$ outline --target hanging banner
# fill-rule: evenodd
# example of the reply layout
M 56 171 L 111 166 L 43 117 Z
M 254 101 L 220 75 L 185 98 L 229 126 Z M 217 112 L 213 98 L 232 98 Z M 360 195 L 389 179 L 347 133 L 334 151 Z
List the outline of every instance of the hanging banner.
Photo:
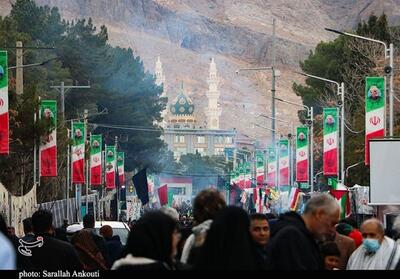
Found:
M 290 166 L 289 159 L 289 143 L 288 139 L 281 139 L 279 142 L 279 174 L 280 172 L 279 180 L 279 184 L 282 186 L 288 186 L 289 184 L 289 164 Z
M 324 150 L 323 157 L 323 174 L 326 176 L 338 176 L 338 115 L 338 108 L 323 108 L 323 120 L 324 118 L 323 127 L 323 152 Z
M 90 185 L 94 186 L 98 186 L 102 185 L 102 135 L 91 135 L 90 138 Z
M 0 154 L 9 155 L 9 121 L 8 86 L 8 59 L 6 51 L 0 51 Z
M 115 146 L 106 146 L 106 153 L 105 151 L 106 157 L 106 188 L 109 189 L 114 189 L 116 185 L 115 181 L 116 161 L 116 150 Z
M 53 177 L 57 176 L 57 138 L 56 140 L 57 132 L 57 102 L 53 100 L 42 100 L 40 106 L 40 112 L 39 118 L 49 121 L 49 128 L 48 132 L 41 138 L 39 150 L 40 177 Z
M 268 180 L 267 182 L 268 186 L 275 186 L 275 177 L 277 165 L 276 159 L 276 155 L 275 148 L 270 148 L 272 147 L 268 148 Z
M 365 138 L 365 165 L 369 165 L 369 140 L 375 138 L 384 137 L 385 133 L 385 98 L 385 77 L 366 77 L 365 100 L 365 129 L 366 133 Z
M 258 185 L 262 186 L 264 182 L 264 152 L 262 151 L 256 151 L 256 175 L 257 185 Z
M 73 140 L 72 151 L 72 183 L 79 184 L 85 182 L 84 164 L 85 156 L 85 126 L 83 122 L 72 122 L 72 136 Z
M 125 158 L 124 152 L 117 152 L 117 160 L 119 180 L 119 184 L 120 186 L 124 186 L 125 184 L 124 164 Z M 154 182 L 152 185 L 154 186 Z M 152 192 L 154 191 L 150 191 L 148 192 Z M 150 183 L 147 184 L 150 185 Z
M 297 131 L 296 133 L 297 137 L 296 142 L 296 181 L 299 182 L 308 182 L 309 178 L 309 139 L 308 141 L 309 136 L 309 132 L 308 127 L 297 127 Z

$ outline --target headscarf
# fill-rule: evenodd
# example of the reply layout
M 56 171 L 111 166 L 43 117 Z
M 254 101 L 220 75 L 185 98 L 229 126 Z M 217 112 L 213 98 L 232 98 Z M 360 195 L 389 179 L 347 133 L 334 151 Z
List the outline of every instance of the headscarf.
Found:
M 143 257 L 162 262 L 167 264 L 172 268 L 172 237 L 174 230 L 178 229 L 178 224 L 169 216 L 159 211 L 146 213 L 142 218 L 140 218 L 130 232 L 127 243 L 126 254 L 130 254 L 136 257 Z
M 195 265 L 197 269 L 251 270 L 256 268 L 255 263 L 253 247 L 249 230 L 250 222 L 248 214 L 242 209 L 238 207 L 229 206 L 218 212 L 209 230 L 204 244 L 201 249 L 199 260 Z

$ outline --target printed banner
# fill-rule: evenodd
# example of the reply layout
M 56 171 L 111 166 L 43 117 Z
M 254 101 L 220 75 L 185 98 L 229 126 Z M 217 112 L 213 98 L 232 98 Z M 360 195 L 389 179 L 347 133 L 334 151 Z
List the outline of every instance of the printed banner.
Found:
M 366 77 L 365 100 L 365 128 L 366 132 L 365 137 L 365 165 L 369 165 L 369 140 L 375 138 L 384 137 L 385 133 L 385 98 L 385 77 Z
M 279 142 L 279 153 L 280 151 L 279 158 L 279 174 L 280 172 L 279 181 L 279 185 L 284 186 L 290 185 L 289 184 L 289 171 L 290 167 L 289 158 L 289 143 L 288 139 L 281 139 Z
M 83 122 L 72 122 L 72 136 L 73 140 L 72 151 L 72 183 L 78 184 L 85 183 L 84 161 L 85 159 L 85 126 Z
M 120 186 L 124 186 L 125 184 L 124 164 L 125 158 L 124 152 L 117 152 L 117 160 L 118 168 L 119 184 Z M 153 191 L 148 191 L 151 192 Z M 153 184 L 154 186 L 154 183 Z
M 8 114 L 9 109 L 8 96 L 8 59 L 6 51 L 0 51 L 0 154 L 9 155 L 9 112 Z
M 326 176 L 338 176 L 338 115 L 338 108 L 323 108 L 323 117 L 324 121 L 323 126 L 323 152 L 324 150 L 323 157 L 323 174 Z
M 105 151 L 106 157 L 106 188 L 109 189 L 114 189 L 116 185 L 115 184 L 116 180 L 115 182 L 116 154 L 116 150 L 115 146 L 106 146 L 106 153 Z
M 299 182 L 308 182 L 309 180 L 309 132 L 308 127 L 297 127 L 297 129 L 296 136 L 297 134 L 296 143 L 296 181 Z
M 53 177 L 57 176 L 57 128 L 57 102 L 53 100 L 42 100 L 40 106 L 40 112 L 39 119 L 46 119 L 50 124 L 49 128 L 48 133 L 43 136 L 40 143 L 39 152 L 40 176 L 45 177 Z
M 267 182 L 268 186 L 275 186 L 276 182 L 275 180 L 276 168 L 277 170 L 276 155 L 275 148 L 270 148 L 272 147 L 268 148 L 268 180 Z
M 102 185 L 102 135 L 91 135 L 90 140 L 90 185 L 94 186 L 98 186 Z

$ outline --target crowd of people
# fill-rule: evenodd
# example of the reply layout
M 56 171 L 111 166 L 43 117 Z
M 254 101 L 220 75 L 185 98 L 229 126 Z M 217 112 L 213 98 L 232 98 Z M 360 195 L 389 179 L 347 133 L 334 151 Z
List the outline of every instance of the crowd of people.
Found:
M 359 229 L 356 222 L 350 218 L 339 220 L 340 208 L 335 199 L 328 194 L 318 194 L 309 199 L 301 215 L 295 212 L 289 212 L 279 215 L 254 213 L 250 214 L 241 208 L 227 205 L 222 195 L 216 189 L 205 189 L 195 197 L 192 210 L 193 216 L 182 215 L 174 208 L 166 207 L 148 212 L 130 226 L 130 232 L 125 247 L 109 225 L 101 227 L 98 235 L 94 227 L 95 221 L 93 215 L 86 215 L 83 219 L 83 229 L 67 239 L 65 227 L 54 229 L 52 225 L 52 215 L 50 211 L 39 210 L 23 222 L 25 235 L 21 238 L 17 237 L 11 228 L 7 227 L 4 219 L 0 217 L 0 269 L 39 270 L 83 270 L 87 271 L 106 270 L 260 270 L 400 270 L 400 239 L 393 239 L 387 236 L 382 222 L 374 218 L 364 221 Z M 393 224 L 398 231 L 393 238 L 400 238 L 400 217 Z

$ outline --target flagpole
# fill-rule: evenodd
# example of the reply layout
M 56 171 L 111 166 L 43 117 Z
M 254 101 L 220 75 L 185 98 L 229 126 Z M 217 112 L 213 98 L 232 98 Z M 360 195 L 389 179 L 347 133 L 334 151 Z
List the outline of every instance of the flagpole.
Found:
M 86 216 L 89 212 L 88 207 L 88 202 L 89 186 L 89 182 L 88 178 L 89 174 L 89 165 L 87 160 L 86 167 Z
M 69 199 L 70 181 L 70 155 L 71 157 L 70 150 L 70 146 L 68 143 L 67 148 L 67 171 L 66 196 L 66 218 L 68 221 L 69 224 Z M 67 128 L 68 139 L 70 139 L 70 137 L 71 131 L 68 129 Z
M 35 128 L 34 131 L 34 140 L 33 157 L 33 174 L 34 186 L 36 185 L 37 181 L 37 171 L 36 167 L 37 161 L 37 148 Z M 35 111 L 34 116 L 34 126 L 36 123 L 37 118 L 37 114 Z
M 120 186 L 118 182 L 116 189 L 117 191 L 116 195 L 117 201 L 117 221 L 119 221 L 120 209 L 120 198 L 119 196 Z M 118 157 L 115 161 L 116 166 L 115 168 L 114 175 L 114 179 L 119 179 L 119 177 L 115 178 L 116 175 L 118 171 L 117 169 L 118 167 Z M 115 136 L 115 154 L 117 154 L 118 138 L 119 137 Z

